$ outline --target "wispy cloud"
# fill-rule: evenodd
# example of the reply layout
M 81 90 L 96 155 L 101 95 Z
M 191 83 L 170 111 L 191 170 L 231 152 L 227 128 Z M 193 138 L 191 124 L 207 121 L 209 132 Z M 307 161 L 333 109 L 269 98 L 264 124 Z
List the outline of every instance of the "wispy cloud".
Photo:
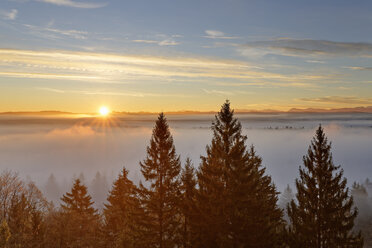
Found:
M 163 46 L 170 46 L 179 45 L 180 43 L 175 41 L 171 39 L 165 39 L 167 40 L 163 40 L 158 43 L 158 45 Z
M 204 38 L 217 39 L 236 39 L 240 37 L 231 36 L 227 36 L 224 32 L 216 30 L 206 30 L 205 33 L 207 35 L 203 36 Z
M 174 56 L 162 57 L 158 56 L 126 55 L 64 51 L 40 51 L 0 49 L 0 76 L 31 78 L 50 78 L 70 80 L 81 80 L 97 82 L 119 82 L 157 80 L 167 82 L 174 80 L 196 80 L 200 81 L 205 80 L 227 79 L 244 82 L 248 80 L 253 81 L 257 80 L 265 84 L 280 83 L 296 87 L 318 81 L 322 81 L 333 78 L 329 75 L 305 74 L 285 74 L 269 72 L 251 65 L 243 61 L 200 57 L 180 57 Z
M 325 64 L 325 61 L 315 60 L 306 60 L 306 62 L 310 63 L 321 64 Z
M 97 3 L 85 2 L 81 2 L 70 0 L 37 0 L 35 1 L 41 2 L 53 4 L 60 6 L 72 7 L 77 8 L 84 8 L 86 9 L 99 8 L 103 7 L 107 5 L 107 3 Z
M 0 76 L 6 77 L 21 78 L 30 78 L 51 79 L 58 79 L 69 80 L 86 81 L 93 82 L 106 80 L 105 78 L 97 76 L 92 75 L 72 74 L 74 73 L 66 74 L 51 73 L 37 72 L 24 72 L 4 71 L 0 71 Z
M 52 27 L 53 23 L 48 23 L 47 27 L 36 26 L 27 24 L 24 24 L 24 26 L 36 34 L 43 35 L 41 36 L 52 38 L 64 37 L 68 37 L 78 39 L 86 39 L 88 34 L 89 33 L 85 31 L 75 30 L 74 29 L 66 30 L 54 28 Z
M 302 39 L 304 40 L 287 38 L 285 39 L 277 39 L 273 40 L 263 41 L 250 42 L 246 44 L 240 46 L 240 50 L 243 54 L 247 55 L 260 53 L 261 55 L 270 54 L 268 53 L 290 56 L 353 56 L 372 57 L 372 43 L 337 42 L 333 41 L 320 40 Z
M 352 70 L 367 71 L 372 71 L 372 67 L 368 67 L 352 66 L 347 66 L 342 68 L 346 68 Z
M 57 93 L 65 93 L 65 91 L 63 90 L 51 88 L 44 87 L 40 87 L 36 89 L 46 91 Z
M 145 40 L 140 39 L 136 40 L 132 40 L 133 42 L 138 43 L 143 43 L 152 44 L 156 44 L 160 41 L 152 40 Z
M 111 91 L 97 90 L 93 91 L 81 90 L 64 90 L 53 88 L 39 87 L 35 89 L 56 93 L 64 94 L 66 93 L 71 94 L 92 95 L 116 96 L 140 97 L 163 97 L 167 96 L 178 97 L 186 98 L 191 97 L 190 95 L 178 94 L 168 94 L 150 93 L 146 92 L 126 91 Z
M 64 90 L 53 88 L 41 87 L 36 88 L 36 89 L 55 93 L 59 93 L 63 94 L 65 93 L 74 94 L 93 95 L 97 95 L 116 96 L 123 96 L 140 97 L 144 97 L 145 95 L 144 93 L 138 92 L 118 92 L 100 91 L 96 91 L 76 90 Z
M 9 11 L 4 10 L 0 10 L 0 16 L 2 19 L 9 20 L 15 20 L 17 17 L 18 11 L 17 9 L 13 9 Z
M 326 103 L 337 104 L 356 104 L 367 105 L 372 104 L 372 98 L 363 98 L 352 96 L 324 96 L 326 97 L 310 98 L 301 98 L 297 100 L 308 102 Z
M 160 46 L 170 46 L 179 45 L 180 43 L 173 40 L 168 39 L 166 40 L 159 41 L 153 40 L 132 40 L 133 42 L 138 43 L 155 44 L 159 45 Z
M 229 91 L 216 90 L 212 90 L 204 89 L 202 90 L 207 94 L 225 95 L 226 96 L 234 95 L 234 93 Z
M 175 40 L 174 40 L 173 36 L 164 38 L 164 35 L 160 35 L 165 39 L 158 40 L 144 39 L 138 39 L 132 40 L 132 42 L 139 43 L 151 44 L 155 44 L 161 46 L 173 46 L 181 44 Z

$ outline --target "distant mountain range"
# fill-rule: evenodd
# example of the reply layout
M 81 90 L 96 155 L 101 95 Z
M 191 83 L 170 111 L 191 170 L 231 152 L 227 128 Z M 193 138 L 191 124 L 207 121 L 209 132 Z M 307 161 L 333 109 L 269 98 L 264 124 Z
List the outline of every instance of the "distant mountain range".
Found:
M 260 110 L 254 110 L 236 109 L 235 112 L 241 114 L 255 114 L 284 113 L 372 113 L 372 106 L 368 106 L 366 107 L 342 108 L 329 109 L 311 108 L 302 109 L 298 108 L 293 108 L 287 111 L 282 111 L 270 109 Z M 73 115 L 98 115 L 95 113 L 89 113 L 85 114 L 51 110 L 49 111 L 33 111 L 8 112 L 4 112 L 0 113 L 0 115 L 8 115 L 31 116 L 50 116 Z M 184 115 L 207 114 L 215 114 L 217 111 L 172 111 L 164 113 L 171 115 Z M 155 112 L 115 112 L 115 111 L 110 114 L 113 115 L 145 115 L 158 114 Z
M 346 108 L 328 109 L 317 109 L 313 108 L 301 109 L 293 108 L 288 111 L 290 113 L 372 113 L 372 106 L 368 106 L 366 107 L 362 107 Z

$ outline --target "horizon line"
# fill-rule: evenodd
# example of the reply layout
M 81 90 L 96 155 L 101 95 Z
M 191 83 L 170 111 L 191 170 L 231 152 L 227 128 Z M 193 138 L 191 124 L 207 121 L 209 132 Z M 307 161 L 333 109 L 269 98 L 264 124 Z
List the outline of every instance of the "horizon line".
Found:
M 372 113 L 372 106 L 358 106 L 360 107 L 340 108 L 292 108 L 288 110 L 262 109 L 264 110 L 246 109 L 234 109 L 235 114 L 269 114 L 292 113 Z M 111 111 L 109 115 L 155 115 L 161 113 L 172 115 L 181 115 L 204 114 L 215 114 L 219 112 L 211 110 L 209 111 L 187 110 L 179 110 L 177 111 L 161 111 L 157 112 L 153 111 Z M 95 112 L 93 113 L 81 113 L 65 111 L 57 110 L 41 110 L 37 111 L 10 111 L 0 112 L 0 115 L 90 115 L 94 116 L 99 114 Z

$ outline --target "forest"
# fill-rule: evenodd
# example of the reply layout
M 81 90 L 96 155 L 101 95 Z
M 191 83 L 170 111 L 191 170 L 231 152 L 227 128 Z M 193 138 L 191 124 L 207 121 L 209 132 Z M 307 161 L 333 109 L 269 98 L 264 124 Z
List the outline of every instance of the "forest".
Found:
M 97 208 L 91 196 L 101 190 L 98 186 L 93 192 L 88 192 L 88 188 L 80 178 L 75 178 L 69 191 L 62 194 L 58 205 L 49 200 L 32 181 L 22 180 L 16 171 L 6 170 L 2 171 L 0 177 L 0 247 L 57 247 L 61 248 L 94 247 L 157 247 L 161 248 L 222 247 L 307 247 L 311 248 L 340 247 L 372 247 L 372 205 L 368 194 L 372 188 L 371 181 L 348 183 L 341 166 L 333 163 L 331 145 L 321 124 L 316 130 L 307 151 L 304 151 L 303 162 L 299 167 L 294 190 L 289 186 L 280 194 L 254 146 L 247 145 L 247 137 L 242 134 L 242 125 L 234 115 L 234 111 L 230 106 L 230 102 L 226 101 L 222 106 L 211 126 L 212 138 L 199 165 L 194 165 L 192 160 L 187 157 L 184 162 L 177 152 L 165 114 L 160 113 L 156 122 L 146 150 L 147 154 L 139 164 L 143 180 L 137 184 L 130 180 L 128 176 L 129 171 L 124 167 L 113 183 L 103 206 Z

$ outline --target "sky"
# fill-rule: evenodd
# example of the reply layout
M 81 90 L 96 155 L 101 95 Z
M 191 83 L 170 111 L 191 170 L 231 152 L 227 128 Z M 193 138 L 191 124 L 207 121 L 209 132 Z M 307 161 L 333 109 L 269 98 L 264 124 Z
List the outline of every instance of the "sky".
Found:
M 213 0 L 148 0 L 0 0 L 0 112 L 56 110 L 80 113 L 96 112 L 102 104 L 115 111 L 149 111 L 153 112 L 190 110 L 203 111 L 218 110 L 225 99 L 230 99 L 236 109 L 259 110 L 269 109 L 286 110 L 293 108 L 334 108 L 372 106 L 372 2 L 357 0 L 319 1 Z

